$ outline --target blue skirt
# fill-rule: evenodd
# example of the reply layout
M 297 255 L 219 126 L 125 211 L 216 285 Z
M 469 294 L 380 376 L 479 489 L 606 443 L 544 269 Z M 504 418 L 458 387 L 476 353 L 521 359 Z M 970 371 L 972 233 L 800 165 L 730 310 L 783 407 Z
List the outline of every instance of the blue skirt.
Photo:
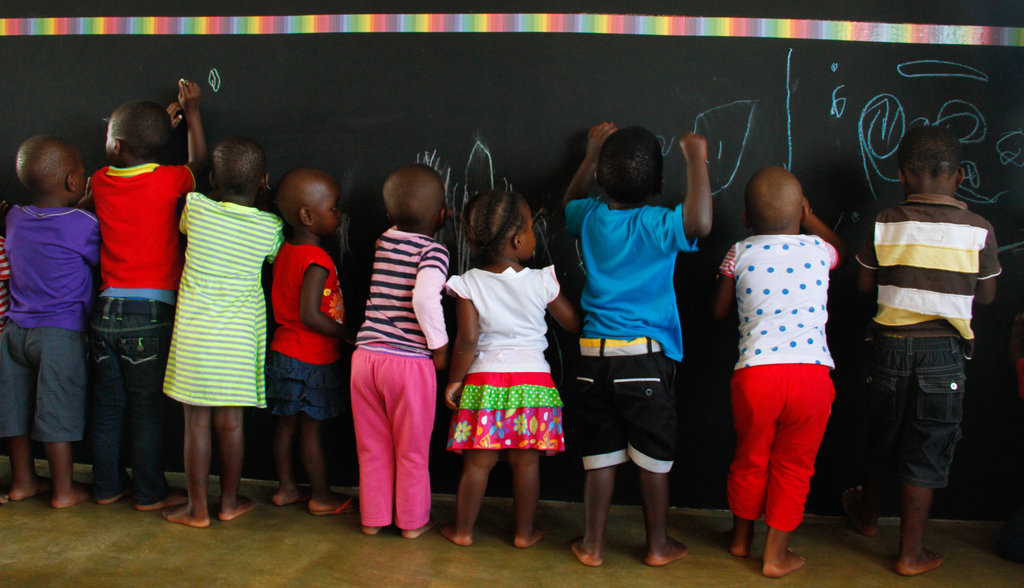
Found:
M 266 396 L 268 407 L 273 414 L 281 416 L 293 416 L 301 411 L 318 420 L 333 419 L 342 413 L 345 405 L 343 400 L 348 398 L 347 378 L 343 377 L 341 363 L 325 364 L 310 364 L 297 360 L 275 351 L 269 351 L 265 365 L 266 383 Z

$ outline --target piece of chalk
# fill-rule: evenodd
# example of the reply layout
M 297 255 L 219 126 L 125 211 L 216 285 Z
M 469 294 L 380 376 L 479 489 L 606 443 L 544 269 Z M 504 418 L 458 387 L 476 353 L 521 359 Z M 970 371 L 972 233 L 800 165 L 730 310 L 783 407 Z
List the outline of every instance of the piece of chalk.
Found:
M 182 85 L 187 83 L 187 82 L 184 78 L 180 78 L 182 79 L 179 79 L 179 85 Z

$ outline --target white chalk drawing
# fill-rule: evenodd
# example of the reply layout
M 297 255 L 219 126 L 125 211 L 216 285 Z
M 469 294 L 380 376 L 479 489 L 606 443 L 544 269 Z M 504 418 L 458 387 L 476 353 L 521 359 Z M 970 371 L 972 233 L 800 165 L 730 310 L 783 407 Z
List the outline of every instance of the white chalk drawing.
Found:
M 220 91 L 221 85 L 221 78 L 218 69 L 214 68 L 210 70 L 208 77 L 208 82 L 211 88 L 215 93 Z

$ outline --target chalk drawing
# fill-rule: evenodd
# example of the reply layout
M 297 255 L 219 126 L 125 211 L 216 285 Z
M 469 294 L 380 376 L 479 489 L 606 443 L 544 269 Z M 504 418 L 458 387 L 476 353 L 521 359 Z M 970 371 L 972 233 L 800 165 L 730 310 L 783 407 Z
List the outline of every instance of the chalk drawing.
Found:
M 757 100 L 738 100 L 730 103 L 712 108 L 697 115 L 694 122 L 694 132 L 704 136 L 709 144 L 707 166 L 712 185 L 712 194 L 719 194 L 732 183 L 737 174 L 750 132 Z
M 657 138 L 661 146 L 661 151 L 663 158 L 669 155 L 676 141 L 676 137 L 674 134 L 670 139 L 666 140 L 665 136 L 658 135 Z
M 861 113 L 858 124 L 858 135 L 864 172 L 873 198 L 877 200 L 877 193 L 872 181 L 875 177 L 890 182 L 898 181 L 898 177 L 892 177 L 885 174 L 879 166 L 879 162 L 890 159 L 895 155 L 906 128 L 906 120 L 902 105 L 896 97 L 890 94 L 880 94 L 868 101 Z
M 1024 167 L 1024 131 L 1019 129 L 1004 133 L 997 141 L 995 146 L 1001 165 L 1013 165 L 1017 167 Z
M 900 75 L 907 78 L 924 77 L 956 77 L 972 79 L 987 83 L 989 79 L 988 75 L 976 68 L 953 62 L 938 60 L 917 60 L 899 64 L 896 69 Z
M 847 99 L 844 97 L 836 97 L 839 90 L 845 87 L 845 85 L 839 85 L 832 91 L 832 100 L 830 112 L 831 115 L 838 119 L 842 117 L 845 109 Z
M 787 54 L 786 67 L 786 103 L 787 131 L 788 155 L 787 162 L 784 169 L 790 170 L 792 166 L 792 127 L 791 104 L 791 68 L 792 48 L 790 48 Z
M 218 92 L 221 87 L 221 78 L 218 69 L 214 68 L 210 70 L 208 77 L 208 82 L 211 88 L 215 93 Z

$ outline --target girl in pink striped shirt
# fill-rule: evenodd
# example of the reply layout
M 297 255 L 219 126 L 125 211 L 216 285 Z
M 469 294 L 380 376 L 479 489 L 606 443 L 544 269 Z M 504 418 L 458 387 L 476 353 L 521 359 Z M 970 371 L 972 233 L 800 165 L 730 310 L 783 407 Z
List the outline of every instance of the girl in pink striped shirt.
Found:
M 448 251 L 432 237 L 447 219 L 442 178 L 430 167 L 411 164 L 392 173 L 385 181 L 383 195 L 388 217 L 394 224 L 377 241 L 365 319 L 356 339 L 357 348 L 352 357 L 351 380 L 352 407 L 360 474 L 360 513 L 363 533 L 372 535 L 394 522 L 402 531 L 403 538 L 416 538 L 430 527 L 429 443 L 435 415 L 436 373 L 448 364 L 448 341 L 441 304 L 441 292 L 448 274 Z

